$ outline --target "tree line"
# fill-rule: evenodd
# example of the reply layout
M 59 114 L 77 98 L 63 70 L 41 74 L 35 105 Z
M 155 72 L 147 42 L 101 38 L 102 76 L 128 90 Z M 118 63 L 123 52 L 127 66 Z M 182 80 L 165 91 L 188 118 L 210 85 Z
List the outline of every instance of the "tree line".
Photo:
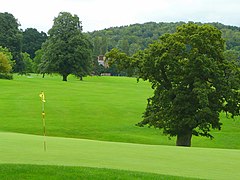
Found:
M 153 22 L 149 22 L 142 24 L 134 24 L 125 26 L 117 27 L 113 27 L 102 30 L 90 32 L 88 33 L 92 40 L 94 45 L 94 54 L 96 55 L 100 54 L 104 54 L 114 48 L 118 48 L 119 49 L 127 54 L 131 55 L 140 50 L 147 48 L 148 44 L 150 44 L 161 36 L 167 33 L 172 33 L 176 32 L 177 27 L 187 23 L 183 22 L 169 23 L 160 22 L 160 23 Z M 224 25 L 220 23 L 207 23 L 217 28 L 222 32 L 222 36 L 226 43 L 226 50 L 240 50 L 240 27 Z M 201 25 L 204 23 L 195 23 L 196 24 Z
M 86 75 L 91 74 L 99 75 L 102 73 L 110 73 L 113 75 L 124 75 L 131 76 L 135 74 L 134 70 L 120 70 L 116 68 L 116 65 L 112 64 L 112 66 L 106 68 L 98 64 L 97 59 L 98 55 L 104 55 L 112 49 L 117 48 L 128 55 L 134 55 L 137 51 L 142 50 L 148 47 L 148 45 L 159 39 L 159 37 L 167 33 L 172 33 L 176 32 L 177 27 L 187 23 L 184 22 L 168 23 L 159 22 L 161 23 L 152 22 L 148 22 L 143 24 L 136 24 L 118 27 L 112 27 L 102 30 L 84 33 L 83 34 L 82 29 L 77 29 L 81 32 L 81 36 L 88 41 L 89 52 L 91 57 L 86 61 L 82 63 L 82 70 L 75 72 L 81 78 Z M 49 66 L 47 71 L 46 65 L 50 63 L 43 62 L 43 51 L 45 42 L 51 38 L 51 33 L 40 32 L 36 29 L 32 28 L 28 28 L 24 30 L 20 30 L 20 25 L 17 19 L 12 14 L 5 12 L 7 13 L 0 13 L 0 46 L 3 48 L 7 48 L 12 54 L 12 58 L 13 62 L 9 62 L 13 67 L 10 71 L 22 74 L 31 73 L 49 73 L 53 72 Z M 220 30 L 223 38 L 226 42 L 225 54 L 225 58 L 237 60 L 240 65 L 240 27 L 230 26 L 224 25 L 220 23 L 209 23 Z M 200 25 L 203 23 L 195 23 Z M 79 41 L 81 41 L 80 37 Z
M 91 74 L 92 62 L 92 51 L 93 47 L 92 44 L 88 38 L 82 31 L 81 22 L 77 16 L 67 12 L 60 12 L 58 16 L 54 19 L 54 23 L 52 27 L 48 32 L 48 36 L 45 32 L 39 32 L 33 28 L 28 28 L 24 31 L 19 29 L 20 25 L 16 18 L 11 14 L 6 12 L 4 13 L 0 13 L 0 52 L 3 54 L 0 58 L 0 69 L 1 77 L 11 77 L 10 72 L 14 72 L 22 74 L 33 73 L 40 73 L 44 75 L 47 73 L 58 73 L 62 75 L 64 81 L 67 81 L 67 77 L 69 74 L 73 74 L 82 79 L 83 76 Z M 11 56 L 7 55 L 11 53 Z
M 173 34 L 172 33 L 176 32 L 177 27 L 187 23 L 183 22 L 169 23 L 160 22 L 160 23 L 153 22 L 149 22 L 142 24 L 134 24 L 125 26 L 117 27 L 113 27 L 102 30 L 90 32 L 88 33 L 93 43 L 94 48 L 93 50 L 93 54 L 95 58 L 100 54 L 103 55 L 107 52 L 114 48 L 116 48 L 120 50 L 128 55 L 132 55 L 138 51 L 147 48 L 149 44 L 150 44 L 159 39 L 159 37 L 167 33 Z M 240 27 L 232 26 L 225 25 L 220 23 L 207 23 L 217 28 L 222 32 L 222 36 L 226 43 L 225 45 L 226 57 L 230 56 L 239 62 L 240 62 Z M 111 68 L 105 69 L 100 69 L 106 72 L 111 72 L 114 74 L 132 75 L 133 72 L 128 72 L 124 70 L 118 72 L 116 68 L 113 64 Z M 195 23 L 196 24 L 201 25 L 204 23 Z
M 7 64 L 11 66 L 11 68 L 5 69 L 1 71 L 2 75 L 8 76 L 7 73 L 12 72 L 16 72 L 22 74 L 29 72 L 33 72 L 33 59 L 37 50 L 41 48 L 43 42 L 45 42 L 47 38 L 47 34 L 43 32 L 38 32 L 37 29 L 29 28 L 23 31 L 19 28 L 20 24 L 16 18 L 11 14 L 6 12 L 4 13 L 0 13 L 0 46 L 2 50 L 0 50 L 1 53 L 8 51 L 8 54 L 11 53 L 11 56 L 5 56 L 6 61 L 1 60 L 2 63 L 6 68 Z

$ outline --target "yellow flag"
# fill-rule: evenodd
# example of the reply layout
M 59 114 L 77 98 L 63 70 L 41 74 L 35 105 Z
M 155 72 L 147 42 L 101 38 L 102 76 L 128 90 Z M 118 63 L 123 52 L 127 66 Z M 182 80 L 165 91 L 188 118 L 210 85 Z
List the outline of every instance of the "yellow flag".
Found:
M 42 102 L 47 102 L 45 100 L 45 96 L 43 91 L 39 94 L 39 98 L 40 97 Z

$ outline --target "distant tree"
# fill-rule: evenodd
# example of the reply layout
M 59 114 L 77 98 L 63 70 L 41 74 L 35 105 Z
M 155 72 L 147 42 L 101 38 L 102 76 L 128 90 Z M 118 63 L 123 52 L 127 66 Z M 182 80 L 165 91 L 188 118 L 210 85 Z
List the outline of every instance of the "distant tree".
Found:
M 229 61 L 236 62 L 236 63 L 240 68 L 240 51 L 234 50 L 226 50 L 224 53 L 224 55 L 225 59 Z
M 25 67 L 25 71 L 23 72 L 27 74 L 28 73 L 33 73 L 34 72 L 33 68 L 34 64 L 33 61 L 28 53 L 24 52 L 25 53 L 22 53 L 23 60 Z
M 15 61 L 14 71 L 17 72 L 22 73 L 24 70 L 24 63 L 23 63 L 21 54 L 22 50 L 22 34 L 20 30 L 18 29 L 19 25 L 19 24 L 16 18 L 11 14 L 6 12 L 4 13 L 0 13 L 0 46 L 8 48 L 12 54 Z
M 102 42 L 102 38 L 97 36 L 97 38 L 96 36 L 93 40 L 93 45 L 94 49 L 93 54 L 94 57 L 98 57 L 99 55 L 103 55 L 102 48 L 102 44 L 101 46 Z
M 0 73 L 9 73 L 10 72 L 12 68 L 8 58 L 7 55 L 2 52 L 0 52 Z
M 132 44 L 131 45 L 129 49 L 129 55 L 133 55 L 134 54 L 138 51 L 142 49 L 141 48 L 139 44 L 134 43 Z
M 127 26 L 116 27 L 112 27 L 107 29 L 97 31 L 89 32 L 87 33 L 94 44 L 94 56 L 96 51 L 98 56 L 100 51 L 104 53 L 104 49 L 107 49 L 106 53 L 107 52 L 114 48 L 117 48 L 126 53 L 130 53 L 128 54 L 131 55 L 138 51 L 135 50 L 142 50 L 146 48 L 150 44 L 161 36 L 166 33 L 172 33 L 176 32 L 176 27 L 187 23 L 183 22 L 172 23 L 168 23 L 158 22 L 160 23 L 152 22 L 148 22 L 143 24 L 135 24 Z M 220 23 L 210 23 L 210 24 L 222 31 L 222 36 L 226 41 L 226 50 L 234 49 L 240 51 L 240 27 L 232 26 L 227 26 Z M 106 38 L 107 43 L 102 43 Z M 98 42 L 96 44 L 95 42 L 97 38 Z M 196 23 L 200 25 L 202 23 Z M 128 45 L 126 42 L 127 39 Z
M 35 56 L 33 60 L 33 71 L 36 73 L 41 73 L 41 68 L 39 67 L 43 60 L 42 59 L 43 55 L 43 51 L 44 50 L 40 49 L 35 52 Z
M 4 48 L 0 46 L 0 79 L 12 79 L 13 76 L 10 74 L 12 71 L 12 69 L 14 62 L 12 59 L 12 55 L 10 51 L 6 48 Z
M 108 46 L 107 45 L 107 38 L 103 36 L 103 37 L 96 36 L 98 37 L 94 37 L 93 42 L 93 51 L 94 49 L 93 53 L 94 57 L 96 57 L 100 55 L 104 55 L 107 51 Z
M 223 53 L 224 51 L 224 41 L 219 30 L 209 25 L 204 25 L 200 26 L 192 23 L 188 23 L 177 28 L 176 32 L 172 34 L 164 34 L 159 40 L 152 44 L 145 50 L 136 54 L 131 57 L 126 56 L 126 54 L 114 50 L 108 53 L 107 57 L 121 68 L 131 67 L 138 67 L 139 77 L 152 82 L 152 87 L 155 91 L 153 97 L 149 98 L 147 107 L 142 120 L 138 125 L 143 126 L 147 125 L 162 129 L 164 133 L 170 136 L 177 136 L 176 146 L 191 146 L 191 141 L 192 135 L 201 136 L 214 137 L 209 133 L 211 129 L 221 129 L 221 123 L 218 115 L 223 111 L 227 112 L 234 116 L 239 115 L 240 111 L 240 72 L 238 67 L 230 61 L 224 59 Z
M 118 43 L 118 44 L 117 48 L 120 49 L 120 50 L 128 55 L 129 55 L 129 44 L 127 39 L 122 39 L 124 40 L 120 40 Z
M 81 23 L 77 15 L 74 16 L 67 12 L 61 12 L 54 20 L 54 24 L 52 28 L 48 31 L 49 37 L 43 45 L 43 61 L 40 66 L 43 73 L 58 73 L 63 76 L 63 81 L 67 81 L 68 74 L 73 74 L 81 78 L 86 75 L 91 73 L 92 57 L 92 45 L 86 36 L 82 32 L 82 28 Z
M 23 39 L 22 44 L 23 42 L 22 50 L 23 52 L 27 52 L 30 56 L 32 60 L 35 56 L 35 52 L 40 49 L 41 49 L 42 44 L 46 41 L 47 37 L 47 34 L 43 32 L 38 32 L 37 29 L 33 28 L 27 28 L 23 33 Z

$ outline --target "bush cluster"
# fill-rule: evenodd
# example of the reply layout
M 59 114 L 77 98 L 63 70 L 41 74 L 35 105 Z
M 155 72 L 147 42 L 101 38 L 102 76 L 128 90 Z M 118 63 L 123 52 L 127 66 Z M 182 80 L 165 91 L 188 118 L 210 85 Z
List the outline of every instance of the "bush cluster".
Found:
M 0 79 L 5 79 L 12 80 L 13 79 L 13 75 L 12 74 L 8 74 L 0 73 Z

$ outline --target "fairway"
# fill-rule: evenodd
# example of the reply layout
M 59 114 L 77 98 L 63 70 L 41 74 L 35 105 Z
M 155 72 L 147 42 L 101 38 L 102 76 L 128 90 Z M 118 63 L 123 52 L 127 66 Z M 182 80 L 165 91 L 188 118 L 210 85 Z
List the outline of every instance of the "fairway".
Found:
M 134 171 L 148 172 L 168 175 L 208 179 L 238 179 L 240 175 L 239 167 L 240 169 L 240 151 L 238 150 L 215 149 L 205 148 L 189 148 L 155 145 L 145 145 L 125 143 L 119 143 L 98 141 L 67 138 L 47 137 L 47 152 L 44 152 L 42 144 L 43 144 L 43 137 L 34 135 L 28 135 L 13 133 L 0 133 L 1 140 L 0 143 L 0 152 L 1 156 L 0 163 L 32 164 L 39 165 L 56 165 L 93 167 Z
M 19 76 L 15 75 L 13 81 L 4 80 L 0 80 L 1 91 L 0 104 L 0 117 L 1 131 L 17 132 L 21 133 L 30 134 L 42 135 L 41 102 L 39 96 L 40 91 L 45 92 L 47 102 L 45 103 L 47 136 L 52 136 L 78 138 L 119 142 L 125 142 L 145 144 L 175 145 L 175 137 L 169 140 L 167 136 L 163 136 L 161 131 L 157 129 L 145 127 L 144 129 L 134 125 L 142 120 L 142 115 L 145 109 L 147 102 L 147 98 L 151 97 L 153 92 L 149 83 L 141 80 L 138 84 L 136 78 L 118 77 L 98 77 L 94 76 L 86 77 L 83 82 L 72 76 L 69 77 L 69 82 L 62 82 L 60 76 L 54 75 L 53 76 L 47 75 L 44 79 L 39 75 L 33 75 L 29 76 Z M 210 147 L 240 149 L 240 122 L 238 116 L 234 120 L 226 118 L 225 114 L 222 114 L 221 119 L 223 123 L 222 131 L 213 131 L 212 134 L 216 138 L 212 140 L 205 138 L 193 137 L 192 145 L 196 147 Z
M 132 176 L 138 179 L 174 179 L 191 178 L 214 179 L 238 179 L 240 175 L 238 169 L 240 165 L 240 122 L 238 116 L 233 120 L 221 113 L 221 120 L 223 124 L 222 130 L 212 132 L 215 139 L 211 140 L 206 138 L 194 137 L 192 143 L 194 147 L 190 148 L 175 147 L 175 138 L 168 139 L 160 130 L 146 127 L 141 128 L 134 125 L 141 120 L 148 99 L 153 93 L 150 83 L 140 80 L 139 84 L 135 78 L 119 77 L 88 77 L 81 81 L 71 75 L 68 82 L 62 82 L 60 75 L 47 76 L 43 79 L 40 75 L 22 76 L 15 75 L 13 80 L 0 80 L 1 89 L 0 106 L 0 155 L 0 171 L 11 174 L 14 168 L 16 172 L 29 170 L 29 176 L 38 177 L 38 165 L 47 176 L 52 173 L 44 170 L 48 167 L 57 172 L 66 172 L 62 176 L 67 175 L 69 171 L 78 174 L 84 173 L 91 179 L 87 174 L 98 177 L 102 172 L 107 179 Z M 46 114 L 47 144 L 47 152 L 43 151 L 43 132 L 41 110 L 41 102 L 39 96 L 40 91 L 45 91 L 46 98 L 45 109 Z M 4 180 L 10 177 L 3 175 Z

